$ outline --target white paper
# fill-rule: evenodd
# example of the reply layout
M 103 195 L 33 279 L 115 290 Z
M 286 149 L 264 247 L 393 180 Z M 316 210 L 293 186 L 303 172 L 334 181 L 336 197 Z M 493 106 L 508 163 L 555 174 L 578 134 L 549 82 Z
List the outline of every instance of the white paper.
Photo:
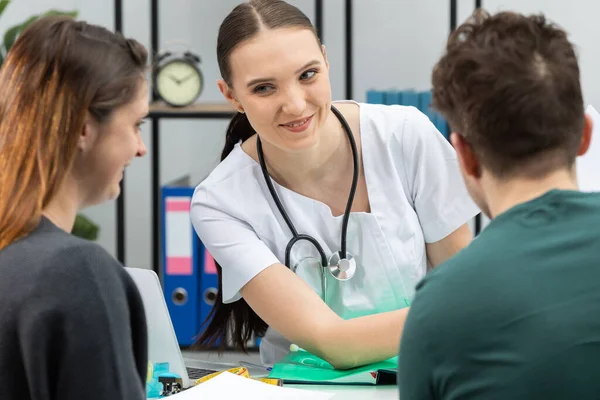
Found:
M 172 396 L 167 399 L 182 400 L 228 399 L 235 400 L 268 400 L 272 399 L 295 400 L 301 399 L 322 400 L 331 399 L 336 394 L 312 390 L 305 390 L 275 386 L 251 379 L 232 374 L 228 372 L 223 372 L 217 376 L 196 386 Z
M 579 189 L 585 192 L 600 192 L 600 115 L 593 106 L 589 105 L 586 109 L 586 113 L 591 117 L 593 124 L 591 142 L 588 151 L 582 156 L 576 158 L 576 167 Z

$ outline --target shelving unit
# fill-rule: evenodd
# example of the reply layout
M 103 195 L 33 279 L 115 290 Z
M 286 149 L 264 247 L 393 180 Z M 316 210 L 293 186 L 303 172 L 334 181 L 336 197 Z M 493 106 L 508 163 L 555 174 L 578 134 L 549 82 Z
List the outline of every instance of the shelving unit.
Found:
M 235 115 L 235 110 L 227 103 L 199 103 L 188 107 L 178 108 L 171 107 L 157 100 L 153 94 L 153 102 L 150 107 L 151 131 L 152 136 L 151 143 L 151 205 L 152 213 L 151 226 L 152 268 L 160 277 L 160 180 L 160 137 L 159 120 L 164 119 L 228 119 Z M 352 58 L 353 54 L 352 41 L 352 4 L 352 0 L 345 0 L 345 95 L 348 100 L 352 98 L 353 67 Z M 121 185 L 122 191 L 117 201 L 117 258 L 125 264 L 125 246 L 124 197 L 124 179 Z M 159 13 L 158 0 L 151 0 L 151 54 L 157 54 L 159 47 L 159 28 L 158 17 Z M 315 26 L 319 36 L 323 41 L 323 0 L 315 0 Z M 115 30 L 120 32 L 122 28 L 122 0 L 115 0 Z M 450 0 L 450 32 L 457 27 L 457 0 Z M 481 215 L 477 215 L 475 219 L 475 235 L 481 231 Z M 474 0 L 475 9 L 482 6 L 482 0 Z
M 123 178 L 120 184 L 120 194 L 116 201 L 116 258 L 123 264 L 125 264 L 125 209 L 124 205 L 125 197 L 125 180 L 126 174 L 125 172 Z M 122 14 L 122 0 L 114 0 L 114 19 L 115 31 L 122 34 L 122 25 L 123 21 Z
M 213 118 L 230 117 L 235 114 L 235 109 L 228 103 L 199 103 L 186 107 L 178 108 L 174 108 L 162 102 L 153 102 L 150 106 L 150 115 L 155 118 L 206 118 L 208 117 Z

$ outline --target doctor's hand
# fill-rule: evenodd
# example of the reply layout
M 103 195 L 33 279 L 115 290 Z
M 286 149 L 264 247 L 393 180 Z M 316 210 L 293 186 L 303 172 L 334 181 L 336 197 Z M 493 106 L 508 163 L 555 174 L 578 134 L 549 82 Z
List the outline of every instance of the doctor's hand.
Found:
M 346 320 L 342 319 L 330 309 L 310 286 L 282 264 L 272 264 L 247 283 L 241 290 L 242 296 L 254 311 L 271 327 L 293 343 L 322 358 L 338 369 L 350 368 L 387 359 L 398 354 L 401 336 L 408 308 Z

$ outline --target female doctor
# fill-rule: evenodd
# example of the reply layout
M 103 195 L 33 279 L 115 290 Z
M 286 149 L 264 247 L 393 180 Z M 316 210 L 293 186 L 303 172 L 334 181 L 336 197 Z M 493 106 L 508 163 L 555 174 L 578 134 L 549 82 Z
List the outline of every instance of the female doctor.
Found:
M 348 368 L 396 356 L 403 326 L 415 285 L 425 275 L 428 262 L 434 267 L 453 255 L 473 239 L 466 222 L 478 212 L 463 186 L 453 149 L 424 114 L 411 107 L 375 105 L 344 101 L 332 103 L 328 60 L 310 21 L 301 11 L 284 1 L 256 0 L 238 5 L 223 21 L 218 34 L 217 54 L 222 79 L 217 83 L 225 98 L 239 111 L 228 127 L 222 161 L 194 191 L 190 215 L 197 234 L 219 266 L 219 295 L 198 344 L 211 345 L 227 337 L 230 343 L 243 350 L 253 334 L 265 335 L 260 344 L 261 361 L 268 366 L 278 361 L 289 351 L 291 342 L 323 358 L 337 368 Z

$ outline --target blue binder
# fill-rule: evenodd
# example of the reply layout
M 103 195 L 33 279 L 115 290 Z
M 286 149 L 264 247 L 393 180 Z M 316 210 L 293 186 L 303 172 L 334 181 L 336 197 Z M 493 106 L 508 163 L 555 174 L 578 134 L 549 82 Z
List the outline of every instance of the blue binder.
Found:
M 402 103 L 402 92 L 393 90 L 389 91 L 386 91 L 384 96 L 386 105 L 401 105 Z
M 366 94 L 366 101 L 367 103 L 376 104 L 385 104 L 385 95 L 383 91 L 373 90 L 368 90 Z
M 200 295 L 199 302 L 200 324 L 205 323 L 216 301 L 218 290 L 218 276 L 215 261 L 211 255 L 201 243 L 201 254 L 199 266 L 200 280 Z
M 200 324 L 201 310 L 200 297 L 200 281 L 201 275 L 198 269 L 202 252 L 202 247 L 194 231 L 190 218 L 190 204 L 194 188 L 184 187 L 163 187 L 162 192 L 162 209 L 163 285 L 164 295 L 177 337 L 180 346 L 190 346 L 195 342 Z
M 402 92 L 402 101 L 403 105 L 408 106 L 412 106 L 416 108 L 419 108 L 419 95 L 416 91 L 411 89 L 412 90 L 406 90 Z
M 424 91 L 419 94 L 419 109 L 426 115 L 427 115 L 439 132 L 447 139 L 449 139 L 449 131 L 448 124 L 440 113 L 433 109 L 431 105 L 432 99 L 432 95 L 431 91 Z

